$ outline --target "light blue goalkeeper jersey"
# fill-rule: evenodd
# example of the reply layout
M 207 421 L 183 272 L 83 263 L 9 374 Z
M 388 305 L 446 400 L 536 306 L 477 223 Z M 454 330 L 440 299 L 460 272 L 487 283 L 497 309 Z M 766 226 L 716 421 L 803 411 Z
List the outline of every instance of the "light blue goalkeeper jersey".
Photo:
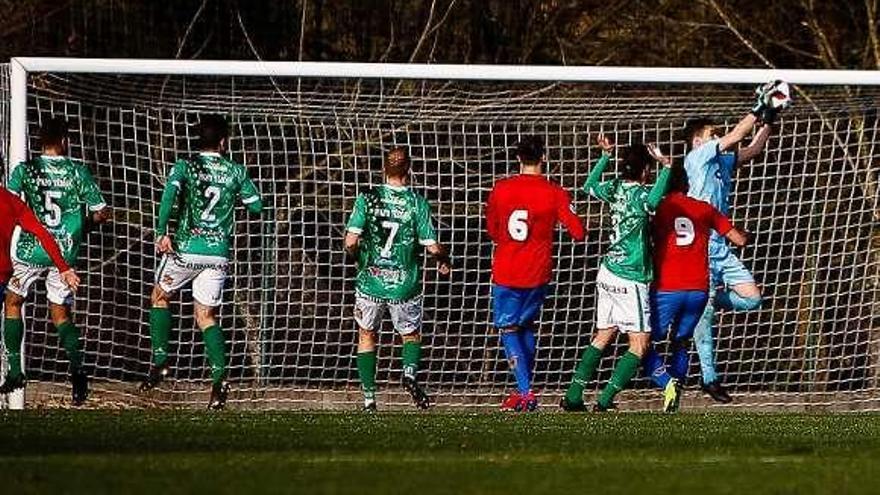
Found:
M 725 215 L 729 216 L 730 208 L 729 199 L 732 187 L 732 178 L 735 171 L 737 161 L 736 152 L 719 152 L 719 139 L 714 139 L 691 151 L 685 156 L 684 166 L 688 177 L 689 187 L 688 196 L 709 203 Z M 720 236 L 713 230 L 711 237 L 713 243 L 724 243 L 724 238 Z

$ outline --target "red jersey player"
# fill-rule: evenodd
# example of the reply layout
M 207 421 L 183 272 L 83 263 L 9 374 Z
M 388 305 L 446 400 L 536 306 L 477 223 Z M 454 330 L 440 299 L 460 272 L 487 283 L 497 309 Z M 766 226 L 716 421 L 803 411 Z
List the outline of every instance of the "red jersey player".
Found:
M 537 401 L 531 389 L 531 384 L 536 346 L 534 323 L 543 304 L 551 278 L 553 241 L 557 224 L 561 222 L 575 240 L 584 240 L 585 231 L 580 219 L 573 213 L 569 194 L 557 184 L 543 176 L 542 167 L 545 159 L 544 144 L 538 136 L 526 136 L 517 144 L 517 155 L 521 168 L 520 174 L 497 182 L 489 196 L 486 215 L 488 232 L 495 245 L 492 270 L 493 284 L 492 288 L 494 325 L 500 332 L 502 343 L 517 384 L 517 392 L 512 393 L 502 404 L 502 410 L 535 410 Z
M 672 331 L 670 336 L 672 352 L 666 365 L 652 345 L 644 359 L 644 370 L 658 386 L 664 389 L 664 409 L 668 412 L 677 411 L 681 393 L 681 383 L 685 378 L 689 365 L 688 351 L 691 337 L 707 303 L 709 294 L 708 245 L 712 229 L 738 246 L 746 245 L 746 236 L 732 225 L 728 219 L 710 204 L 687 196 L 688 184 L 686 172 L 681 165 L 672 168 L 671 191 L 658 207 L 653 223 L 654 258 L 655 276 L 650 299 L 651 311 L 652 343 L 664 340 L 671 325 Z

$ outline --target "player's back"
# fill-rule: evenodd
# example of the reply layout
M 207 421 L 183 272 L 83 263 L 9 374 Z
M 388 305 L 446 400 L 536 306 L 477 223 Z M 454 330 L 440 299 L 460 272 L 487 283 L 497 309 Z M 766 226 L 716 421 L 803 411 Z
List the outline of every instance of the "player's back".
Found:
M 654 259 L 656 276 L 654 286 L 657 290 L 664 291 L 693 290 L 708 290 L 709 279 L 708 272 L 708 243 L 713 229 L 723 236 L 731 227 L 729 221 L 710 204 L 690 197 L 680 192 L 671 192 L 659 205 L 653 223 Z
M 561 187 L 542 176 L 522 174 L 496 182 L 490 196 L 487 211 L 488 232 L 496 244 L 493 259 L 493 279 L 496 284 L 514 288 L 533 288 L 547 283 L 551 279 L 553 242 L 557 223 L 561 221 L 560 209 L 569 210 L 569 196 Z M 581 223 L 576 220 L 581 233 L 575 237 L 583 237 Z
M 729 214 L 729 198 L 732 188 L 732 178 L 735 170 L 737 157 L 735 153 L 718 151 L 719 142 L 716 138 L 688 152 L 685 157 L 684 165 L 689 181 L 689 187 L 688 196 L 709 203 L 724 214 Z
M 218 256 L 227 256 L 229 240 L 234 222 L 234 213 L 236 201 L 241 196 L 246 205 L 249 200 L 257 201 L 259 197 L 248 177 L 244 166 L 233 161 L 218 153 L 202 152 L 176 163 L 168 180 L 180 189 L 183 196 L 178 233 L 175 240 L 179 250 L 185 253 Z
M 90 174 L 82 163 L 66 156 L 55 156 L 43 155 L 20 164 L 13 171 L 9 184 L 10 190 L 23 194 L 23 200 L 54 237 L 62 251 L 66 260 L 71 263 L 75 260 L 79 245 L 82 240 L 86 206 L 93 210 L 101 209 L 104 203 Z M 50 265 L 51 261 L 35 237 L 28 233 L 22 233 L 16 246 L 16 258 L 33 264 Z
M 359 257 L 358 289 L 362 294 L 387 300 L 402 300 L 412 297 L 420 291 L 421 277 L 420 244 L 430 245 L 437 241 L 430 218 L 430 207 L 426 199 L 408 187 L 384 184 L 377 186 L 358 196 L 348 230 L 360 234 L 362 241 Z

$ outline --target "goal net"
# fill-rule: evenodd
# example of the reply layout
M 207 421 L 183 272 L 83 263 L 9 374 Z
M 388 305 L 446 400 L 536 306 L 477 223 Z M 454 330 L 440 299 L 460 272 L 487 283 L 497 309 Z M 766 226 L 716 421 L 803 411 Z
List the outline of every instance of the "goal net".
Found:
M 357 193 L 381 181 L 382 154 L 394 145 L 406 145 L 413 159 L 412 186 L 432 202 L 440 241 L 449 246 L 458 267 L 449 281 L 426 269 L 424 284 L 424 351 L 420 379 L 440 406 L 494 407 L 514 384 L 491 323 L 490 270 L 492 247 L 484 225 L 484 203 L 494 182 L 519 170 L 510 148 L 524 134 L 539 134 L 547 143 L 548 175 L 570 191 L 590 233 L 587 242 L 575 243 L 560 231 L 555 248 L 555 282 L 540 319 L 535 387 L 545 406 L 554 407 L 593 331 L 596 272 L 609 238 L 609 211 L 579 191 L 599 150 L 593 145 L 597 132 L 607 133 L 619 144 L 654 141 L 680 161 L 686 149 L 678 134 L 687 118 L 708 115 L 729 128 L 748 111 L 756 83 L 673 83 L 498 81 L 221 75 L 225 64 L 218 61 L 215 75 L 112 74 L 31 71 L 27 73 L 26 125 L 28 154 L 37 152 L 40 120 L 53 115 L 69 119 L 71 155 L 86 162 L 115 212 L 113 223 L 90 232 L 78 266 L 84 281 L 72 312 L 85 337 L 86 368 L 94 378 L 92 404 L 106 407 L 204 405 L 210 386 L 202 339 L 193 322 L 191 291 L 185 290 L 172 301 L 171 379 L 147 395 L 136 390 L 150 363 L 149 296 L 158 260 L 154 248 L 157 208 L 165 178 L 176 158 L 195 152 L 194 128 L 201 114 L 220 112 L 231 122 L 230 156 L 248 167 L 268 206 L 259 219 L 238 211 L 230 275 L 220 312 L 229 355 L 232 408 L 353 408 L 361 401 L 355 361 L 353 270 L 342 249 L 343 228 Z M 794 106 L 784 113 L 765 153 L 738 171 L 732 202 L 733 220 L 753 234 L 752 244 L 739 253 L 767 295 L 763 308 L 750 313 L 718 313 L 717 368 L 737 399 L 730 407 L 880 409 L 880 247 L 878 86 L 803 85 Z M 27 406 L 68 404 L 67 360 L 49 323 L 43 286 L 26 303 L 26 368 L 29 379 Z M 410 402 L 401 391 L 400 343 L 387 321 L 380 333 L 378 382 L 380 407 L 404 406 Z M 656 409 L 661 395 L 642 377 L 619 400 L 624 409 Z M 0 95 L 4 157 L 10 130 L 8 67 L 4 67 Z M 619 346 L 608 351 L 589 393 L 608 380 Z M 683 407 L 710 407 L 693 386 Z M 694 352 L 689 383 L 698 384 L 699 369 Z

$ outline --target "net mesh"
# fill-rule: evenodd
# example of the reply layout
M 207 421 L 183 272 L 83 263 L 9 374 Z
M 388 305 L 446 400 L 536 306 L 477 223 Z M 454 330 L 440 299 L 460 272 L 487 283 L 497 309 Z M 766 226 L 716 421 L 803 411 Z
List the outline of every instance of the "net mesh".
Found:
M 115 212 L 113 223 L 90 233 L 78 267 L 86 274 L 73 313 L 86 338 L 86 364 L 95 379 L 95 405 L 197 405 L 205 402 L 209 382 L 201 336 L 194 327 L 189 289 L 174 298 L 171 343 L 172 380 L 148 395 L 136 393 L 136 383 L 147 372 L 150 356 L 148 321 L 149 294 L 158 260 L 153 247 L 156 212 L 165 176 L 176 158 L 195 152 L 192 131 L 202 112 L 223 112 L 231 121 L 230 157 L 247 165 L 269 208 L 259 219 L 238 211 L 230 276 L 221 310 L 230 356 L 231 404 L 241 407 L 351 407 L 360 401 L 355 362 L 356 328 L 352 318 L 354 274 L 341 249 L 344 222 L 358 192 L 381 181 L 382 154 L 394 145 L 407 145 L 413 159 L 413 187 L 433 204 L 440 241 L 450 246 L 458 266 L 450 282 L 426 270 L 423 366 L 419 377 L 441 406 L 495 406 L 513 383 L 491 324 L 490 297 L 491 244 L 484 230 L 483 204 L 494 181 L 518 170 L 510 147 L 524 134 L 541 134 L 547 143 L 550 176 L 569 190 L 579 189 L 598 153 L 592 143 L 599 130 L 611 135 L 617 144 L 654 140 L 681 161 L 685 149 L 676 134 L 688 117 L 707 114 L 728 127 L 744 114 L 752 98 L 751 87 L 600 84 L 542 84 L 398 81 L 30 74 L 28 114 L 31 150 L 37 150 L 38 122 L 50 115 L 64 115 L 71 123 L 71 155 L 85 160 Z M 755 235 L 741 256 L 763 288 L 768 300 L 758 312 L 720 314 L 717 343 L 718 369 L 739 400 L 731 406 L 880 408 L 880 238 L 878 200 L 878 88 L 809 88 L 783 119 L 765 154 L 739 171 L 732 200 L 734 221 Z M 610 230 L 607 210 L 578 192 L 574 203 L 591 231 L 587 243 L 574 243 L 560 232 L 556 245 L 555 283 L 541 316 L 535 380 L 538 393 L 551 404 L 568 383 L 581 350 L 588 344 L 593 328 L 596 272 Z M 34 386 L 29 386 L 29 404 L 65 402 L 66 359 L 49 322 L 42 288 L 27 302 L 27 369 Z M 387 321 L 379 335 L 379 405 L 395 407 L 409 403 L 400 392 L 400 343 Z M 655 408 L 660 395 L 641 377 L 619 399 L 623 408 Z M 609 379 L 613 358 L 606 357 L 588 394 Z M 708 406 L 694 392 L 685 397 L 684 407 Z M 692 382 L 700 375 L 694 358 Z

